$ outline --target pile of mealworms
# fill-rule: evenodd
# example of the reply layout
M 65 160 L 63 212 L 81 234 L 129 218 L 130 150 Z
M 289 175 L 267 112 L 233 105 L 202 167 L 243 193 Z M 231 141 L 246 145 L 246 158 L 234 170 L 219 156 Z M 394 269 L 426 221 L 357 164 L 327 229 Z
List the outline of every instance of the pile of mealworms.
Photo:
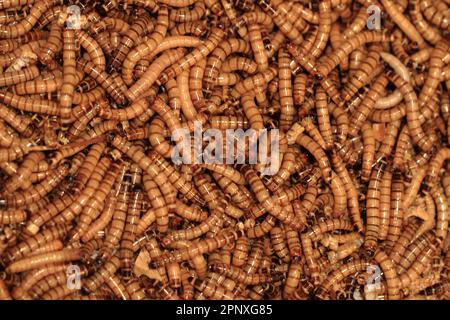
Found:
M 450 197 L 450 111 L 450 0 L 112 0 L 108 1 L 0 0 L 0 299 L 292 299 L 296 300 L 317 299 L 450 299 L 450 236 L 448 232 Z M 279 146 L 273 174 L 265 174 L 268 165 L 259 156 L 255 163 L 230 163 L 173 161 L 174 150 L 194 137 L 199 123 L 203 132 L 214 129 L 220 133 L 241 129 L 270 135 L 278 133 Z M 251 155 L 250 138 L 237 146 L 222 146 L 212 138 L 184 151 L 183 160 L 194 148 L 213 145 Z

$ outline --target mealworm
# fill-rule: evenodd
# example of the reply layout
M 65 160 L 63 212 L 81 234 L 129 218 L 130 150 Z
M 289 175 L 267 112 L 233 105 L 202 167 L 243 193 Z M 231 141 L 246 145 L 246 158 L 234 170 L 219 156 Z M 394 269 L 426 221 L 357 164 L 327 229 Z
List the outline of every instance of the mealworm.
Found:
M 384 33 L 377 32 L 373 31 L 365 31 L 354 36 L 346 40 L 342 43 L 341 47 L 336 50 L 331 54 L 323 57 L 317 67 L 317 71 L 315 74 L 316 78 L 324 79 L 340 62 L 354 50 L 359 47 L 366 43 L 375 42 L 379 42 L 392 41 L 393 38 Z
M 207 274 L 208 268 L 207 262 L 203 255 L 199 254 L 189 260 L 189 261 L 193 266 L 197 275 L 200 279 L 204 279 L 205 278 Z M 176 249 L 183 249 L 188 248 L 191 244 L 191 242 L 185 241 L 181 240 L 183 241 L 178 241 L 171 244 L 170 247 Z
M 81 30 L 76 32 L 76 36 L 78 37 L 79 45 L 85 49 L 92 63 L 97 66 L 100 70 L 104 69 L 106 64 L 105 57 L 101 48 L 95 39 L 94 39 L 84 31 Z
M 273 248 L 275 254 L 283 261 L 287 263 L 291 262 L 290 261 L 290 256 L 289 251 L 287 246 L 286 237 L 285 233 L 283 229 L 278 227 L 275 227 L 270 230 L 270 236 L 271 244 Z
M 72 126 L 69 129 L 66 136 L 69 141 L 72 141 L 82 134 L 82 133 L 87 127 L 90 121 L 99 113 L 100 109 L 100 105 L 96 104 L 95 105 L 88 107 L 88 108 L 84 114 L 80 116 L 77 120 L 73 122 Z
M 319 267 L 316 262 L 314 258 L 312 243 L 313 240 L 322 234 L 328 232 L 332 230 L 341 229 L 351 229 L 352 227 L 349 221 L 344 220 L 337 218 L 319 223 L 315 225 L 306 232 L 308 233 L 301 233 L 301 240 L 303 251 L 307 265 L 309 270 L 310 276 L 316 286 L 319 282 Z
M 325 144 L 325 149 L 330 149 L 333 143 L 333 136 L 331 130 L 330 118 L 329 114 L 327 96 L 325 90 L 321 87 L 316 88 L 316 104 L 315 102 L 316 107 L 317 119 L 320 132 L 324 140 Z
M 160 154 L 166 158 L 172 156 L 173 152 L 173 148 L 166 139 L 166 127 L 164 123 L 160 117 L 155 117 L 147 128 L 148 128 L 148 138 L 150 143 L 155 150 Z M 128 136 L 128 140 L 132 140 L 130 136 Z M 145 129 L 144 132 L 145 134 Z
M 54 217 L 62 210 L 72 203 L 73 199 L 71 195 L 66 195 L 61 198 L 32 215 L 32 216 L 26 227 L 27 233 L 36 234 L 42 225 Z M 91 148 L 87 156 L 83 162 L 75 179 L 72 188 L 74 192 L 74 197 L 78 195 L 84 187 L 90 176 L 95 168 L 98 161 L 105 147 L 105 144 L 94 144 Z
M 369 124 L 365 123 L 361 129 L 363 140 L 363 144 L 364 146 L 362 159 L 361 180 L 364 181 L 368 181 L 372 168 L 375 156 L 375 140 L 374 133 L 372 128 Z
M 375 261 L 379 264 L 384 274 L 386 280 L 387 286 L 387 294 L 389 299 L 396 300 L 400 299 L 400 288 L 401 284 L 393 263 L 386 254 L 382 251 L 377 251 L 374 257 Z
M 200 20 L 203 16 L 205 13 L 205 4 L 202 2 L 195 2 L 193 8 L 190 10 L 183 8 L 172 10 L 171 9 L 170 15 L 169 17 L 171 21 L 180 22 L 186 22 Z
M 138 280 L 133 280 L 126 285 L 126 290 L 129 295 L 131 300 L 145 300 L 146 296 L 145 290 L 142 288 Z
M 85 77 L 82 81 L 78 82 L 80 83 L 76 86 L 75 91 L 78 92 L 87 92 L 97 87 L 97 84 L 94 78 L 87 76 L 89 77 Z
M 307 4 L 302 2 L 227 0 L 138 0 L 73 3 L 82 9 L 79 26 L 73 23 L 78 14 L 58 0 L 33 1 L 9 0 L 0 4 L 8 8 L 1 13 L 0 76 L 0 165 L 4 191 L 0 197 L 0 262 L 4 270 L 0 275 L 13 299 L 291 299 L 446 299 L 448 232 L 447 147 L 449 55 L 446 41 L 448 1 L 380 1 L 389 19 L 382 15 L 379 30 L 371 1 L 331 0 Z M 181 143 L 197 142 L 198 121 L 205 129 L 238 130 L 281 130 L 274 175 L 265 175 L 266 164 L 180 163 L 171 158 Z M 72 268 L 81 268 L 81 289 L 68 288 Z M 379 289 L 372 289 L 370 267 L 381 269 Z M 212 152 L 210 131 L 202 131 L 204 154 Z M 180 151 L 182 157 L 196 155 L 193 148 Z M 245 155 L 252 153 L 249 144 L 242 145 Z M 67 258 L 65 252 L 73 252 L 77 257 Z M 189 135 L 176 135 L 181 128 Z
M 140 215 L 143 198 L 143 194 L 141 190 L 135 190 L 131 192 L 129 200 L 126 220 L 125 225 L 120 243 L 119 256 L 121 260 L 121 272 L 125 280 L 130 280 L 132 273 L 132 266 L 133 252 L 132 247 L 135 240 L 136 232 L 136 227 L 138 219 Z
M 311 56 L 316 58 L 320 56 L 325 48 L 328 41 L 331 29 L 332 18 L 331 13 L 331 1 L 321 1 L 319 4 L 319 23 L 315 40 L 311 50 L 309 53 Z
M 155 211 L 155 217 L 158 231 L 163 232 L 167 231 L 168 225 L 168 212 L 165 201 L 157 185 L 152 181 L 148 175 L 144 175 L 144 187 L 146 190 L 149 199 Z
M 332 172 L 332 177 L 330 185 L 331 190 L 333 194 L 334 199 L 333 206 L 333 212 L 332 214 L 334 217 L 338 217 L 346 213 L 347 209 L 347 196 L 345 188 L 342 181 L 339 176 L 333 170 Z
M 203 36 L 207 29 L 204 21 L 191 21 L 193 22 L 189 22 L 179 23 L 170 29 L 170 34 L 173 36 L 177 36 L 177 35 L 181 36 L 191 34 L 194 36 Z
M 82 58 L 81 58 L 76 61 L 76 66 L 81 69 L 87 74 L 96 80 L 100 85 L 119 105 L 124 106 L 129 103 L 128 102 L 123 91 L 117 85 L 117 81 L 114 81 L 113 77 L 100 69 L 93 63 Z
M 41 113 L 55 116 L 60 114 L 60 111 L 57 105 L 57 103 L 49 100 L 39 99 L 30 99 L 7 92 L 0 92 L 0 102 L 17 109 L 23 111 L 37 113 Z
M 224 193 L 229 194 L 233 203 L 237 205 L 239 208 L 244 209 L 249 207 L 253 202 L 251 196 L 245 186 L 237 184 L 230 179 L 226 176 L 212 171 L 212 175 Z
M 104 105 L 100 105 L 99 109 L 98 116 L 104 119 L 110 120 L 121 121 L 125 121 L 133 119 L 143 114 L 148 108 L 150 104 L 150 99 L 144 97 L 140 99 L 133 102 L 128 106 L 124 108 L 118 109 L 111 109 Z
M 446 15 L 437 8 L 436 7 L 432 2 L 425 0 L 421 1 L 420 2 L 420 9 L 423 13 L 427 20 L 431 22 L 433 24 L 442 29 L 447 29 L 448 31 L 448 22 L 445 17 Z
M 263 208 L 276 218 L 297 230 L 300 228 L 298 221 L 295 221 L 295 217 L 292 212 L 288 212 L 284 213 L 281 207 L 283 205 L 283 201 L 291 201 L 300 196 L 304 191 L 302 187 L 289 190 L 290 191 L 290 198 L 287 192 L 284 194 L 280 193 L 274 196 L 270 197 L 268 190 L 265 187 L 262 182 L 256 174 L 255 171 L 248 167 L 241 168 L 242 169 L 246 178 L 255 194 L 256 198 Z
M 425 270 L 427 265 L 430 261 L 433 253 L 435 252 L 436 248 L 432 247 L 423 250 L 421 253 L 407 271 L 400 275 L 400 280 L 402 288 L 407 288 L 412 283 L 419 278 L 420 274 Z
M 442 240 L 446 239 L 448 228 L 448 206 L 447 201 L 444 194 L 444 190 L 440 187 L 437 187 L 432 194 L 433 198 L 436 205 L 436 209 L 437 213 L 436 218 L 436 236 Z
M 385 130 L 384 138 L 375 156 L 375 161 L 378 161 L 383 158 L 389 158 L 391 155 L 395 142 L 396 142 L 398 133 L 401 123 L 400 121 L 392 121 L 394 122 L 390 122 Z
M 232 279 L 242 284 L 249 285 L 255 285 L 267 282 L 271 282 L 276 281 L 281 275 L 257 274 L 247 274 L 241 269 L 234 266 L 230 266 L 226 264 L 216 264 L 210 266 L 210 270 L 212 270 L 219 273 L 219 274 L 223 274 Z
M 379 64 L 380 53 L 375 49 L 381 49 L 378 47 L 373 45 L 374 50 L 371 50 L 368 54 L 366 58 L 357 69 L 350 79 L 343 91 L 343 97 L 344 101 L 348 101 L 360 90 L 374 77 L 378 75 L 382 70 Z M 375 102 L 375 108 L 381 104 L 381 100 L 387 100 L 387 98 L 381 98 Z
M 439 84 L 440 76 L 444 64 L 443 59 L 447 52 L 449 48 L 448 44 L 440 41 L 432 51 L 430 56 L 428 76 L 421 90 L 418 98 L 422 106 L 427 103 L 429 99 L 433 96 Z
M 111 163 L 111 159 L 107 157 L 103 157 L 97 164 L 92 174 L 86 184 L 86 186 L 77 196 L 70 205 L 65 208 L 56 218 L 57 220 L 62 222 L 67 221 L 71 221 L 80 214 L 87 201 L 91 198 L 92 194 L 96 189 L 99 185 L 101 180 L 105 174 L 109 167 Z
M 285 14 L 280 14 L 280 12 L 271 6 L 271 4 L 265 1 L 259 1 L 259 6 L 272 17 L 273 22 L 277 25 L 281 32 L 290 40 L 297 44 L 301 42 L 302 38 L 299 32 L 289 21 L 284 19 Z
M 9 38 L 15 38 L 24 34 L 31 30 L 43 13 L 57 4 L 59 2 L 56 0 L 51 0 L 35 3 L 30 11 L 29 15 L 27 16 L 18 23 L 14 25 L 1 26 L 0 30 L 1 36 L 2 39 Z
M 410 244 L 419 228 L 419 225 L 416 220 L 408 224 L 400 235 L 392 248 L 390 252 L 390 257 L 395 263 L 399 263 L 409 244 Z
M 111 142 L 116 148 L 127 154 L 147 173 L 153 178 L 159 175 L 163 174 L 167 177 L 170 177 L 170 183 L 178 190 L 188 198 L 194 200 L 199 203 L 202 204 L 201 198 L 191 184 L 188 182 L 180 175 L 175 170 L 165 159 L 160 156 L 157 152 L 153 151 L 147 156 L 141 151 L 137 147 L 133 146 L 121 137 L 116 135 Z M 166 177 L 165 181 L 167 181 Z
M 289 43 L 286 48 L 288 52 L 292 55 L 296 63 L 309 73 L 312 74 L 316 74 L 317 72 L 316 63 L 315 59 L 308 53 L 304 51 L 307 51 L 303 48 L 297 48 L 294 43 Z
M 414 174 L 409 186 L 408 187 L 405 192 L 405 195 L 402 201 L 404 210 L 409 208 L 409 207 L 413 202 L 415 198 L 416 197 L 423 180 L 426 177 L 427 173 L 428 165 L 425 165 L 420 167 L 415 170 Z
M 83 281 L 82 288 L 88 292 L 95 292 L 106 280 L 106 278 L 112 275 L 116 272 L 120 265 L 120 261 L 117 256 L 113 256 L 112 258 L 105 262 L 105 264 L 100 267 L 93 275 Z
M 313 140 L 319 144 L 322 149 L 326 149 L 326 143 L 322 135 L 319 130 L 314 123 L 312 117 L 307 117 L 302 119 L 301 124 L 304 129 Z
M 6 285 L 4 281 L 2 280 L 0 280 L 0 300 L 12 300 L 12 298 Z
M 359 259 L 357 260 L 351 261 L 342 266 L 343 267 L 333 271 L 320 285 L 315 293 L 315 296 L 320 299 L 327 299 L 330 294 L 332 298 L 335 298 L 336 292 L 329 292 L 333 287 L 333 285 L 339 282 L 347 277 L 352 274 L 366 270 L 370 266 L 370 262 L 363 260 Z
M 69 172 L 70 164 L 68 163 L 64 163 L 52 171 L 52 173 L 40 183 L 22 192 L 16 192 L 10 195 L 5 195 L 2 200 L 6 203 L 8 207 L 17 208 L 29 204 L 42 198 L 54 188 Z
M 409 270 L 411 266 L 425 249 L 432 247 L 435 251 L 438 247 L 438 243 L 434 234 L 430 231 L 424 233 L 413 242 L 409 245 L 401 257 L 398 263 L 397 268 L 398 275 L 402 275 Z
M 418 102 L 417 97 L 411 86 L 400 78 L 398 75 L 393 75 L 395 76 L 389 78 L 398 88 L 403 95 L 406 106 L 406 112 L 408 128 L 410 132 L 410 135 L 414 143 L 418 145 L 421 149 L 425 151 L 429 151 L 432 147 L 432 143 L 424 132 L 420 125 L 418 111 Z
M 427 169 L 425 181 L 426 185 L 429 190 L 431 190 L 436 183 L 437 178 L 442 167 L 445 161 L 449 158 L 450 154 L 450 149 L 446 148 L 442 148 L 436 153 L 430 162 Z
M 392 167 L 390 163 L 388 163 L 381 179 L 380 188 L 380 220 L 379 239 L 382 240 L 386 239 L 389 230 L 389 226 L 391 207 L 391 192 L 392 178 L 393 174 L 392 171 Z
M 373 254 L 378 245 L 377 242 L 380 236 L 380 202 L 382 179 L 382 174 L 386 171 L 384 162 L 379 162 L 376 166 L 372 172 L 369 182 L 366 199 L 366 212 L 367 218 L 366 225 L 366 229 L 364 241 L 364 247 L 368 252 L 369 255 Z
M 307 75 L 303 73 L 300 73 L 295 76 L 293 83 L 293 95 L 294 103 L 297 105 L 302 105 L 305 100 L 306 95 L 310 93 L 307 91 L 308 85 L 308 79 Z
M 127 32 L 122 36 L 120 44 L 111 62 L 110 70 L 118 70 L 120 65 L 124 60 L 138 38 L 140 36 L 151 30 L 153 26 L 149 15 L 145 15 L 139 18 L 132 24 Z
M 70 118 L 72 105 L 73 101 L 73 95 L 76 83 L 76 46 L 75 31 L 73 30 L 65 29 L 62 31 L 63 45 L 63 81 L 61 86 L 59 103 L 62 110 L 60 111 L 61 117 L 61 125 L 66 126 Z
M 14 262 L 10 264 L 7 268 L 7 272 L 14 273 L 21 272 L 38 268 L 46 264 L 57 263 L 76 260 L 80 259 L 80 253 L 79 249 L 64 249 L 66 250 L 57 251 L 49 253 L 45 253 L 41 254 L 31 257 L 22 259 Z
M 296 161 L 296 156 L 298 156 L 296 149 L 292 147 L 288 147 L 288 148 L 283 157 L 283 160 L 281 164 L 280 168 L 276 174 L 268 179 L 264 181 L 265 184 L 269 190 L 273 192 L 275 191 L 288 180 L 293 173 L 297 170 L 299 166 Z
M 191 69 L 189 73 L 189 86 L 188 91 L 191 99 L 182 99 L 182 109 L 183 113 L 188 120 L 191 120 L 195 118 L 196 114 L 190 118 L 189 112 L 185 112 L 186 108 L 187 107 L 183 108 L 183 102 L 192 100 L 192 102 L 196 109 L 203 110 L 206 104 L 203 94 L 202 87 L 202 80 L 204 75 L 204 71 L 206 66 L 206 59 L 202 59 L 195 65 Z M 180 89 L 181 97 L 186 96 L 185 89 L 181 89 L 186 82 L 183 83 L 180 77 Z M 183 71 L 182 75 L 185 73 Z
M 54 58 L 57 52 L 61 50 L 62 46 L 62 31 L 61 24 L 58 23 L 58 21 L 54 21 L 50 27 L 50 31 L 48 36 L 47 41 L 40 49 L 38 55 L 39 61 L 44 64 L 49 66 L 50 68 L 54 68 L 55 66 Z
M 1 117 L 5 122 L 18 132 L 25 138 L 30 138 L 33 134 L 34 130 L 36 129 L 36 125 L 32 118 L 17 114 L 12 110 L 11 110 L 5 106 L 0 105 Z M 3 147 L 9 147 L 16 140 L 10 135 L 1 138 L 7 140 L 1 142 Z
M 32 184 L 28 181 L 27 181 L 37 163 L 45 158 L 44 154 L 40 152 L 34 152 L 36 153 L 31 153 L 27 155 L 21 165 L 17 170 L 16 175 L 12 176 L 10 180 L 6 182 L 4 187 L 6 192 L 13 192 L 19 188 L 28 189 Z
M 356 136 L 363 123 L 365 122 L 374 106 L 375 102 L 380 95 L 380 93 L 387 84 L 389 79 L 383 75 L 378 77 L 371 88 L 363 99 L 361 103 L 353 113 L 350 119 L 349 131 L 348 134 L 352 136 Z
M 38 281 L 29 291 L 30 296 L 34 299 L 40 299 L 38 298 L 44 299 L 43 295 L 46 294 L 47 296 L 52 293 L 48 292 L 64 284 L 67 286 L 67 275 L 65 269 L 64 271 L 60 271 L 53 273 Z M 84 268 L 79 274 L 84 276 L 88 272 Z M 53 295 L 57 292 L 53 291 Z
M 226 57 L 235 52 L 250 52 L 251 48 L 247 42 L 240 39 L 227 39 L 219 44 L 210 54 L 208 58 L 205 70 L 205 74 L 203 80 L 203 87 L 207 98 L 213 90 L 216 80 L 220 70 L 223 62 L 225 61 Z
M 210 37 L 202 44 L 170 67 L 166 69 L 163 73 L 159 75 L 158 79 L 158 83 L 163 84 L 167 82 L 170 79 L 176 76 L 188 68 L 191 67 L 200 60 L 205 57 L 217 46 L 219 42 L 224 36 L 223 30 L 216 28 L 212 29 Z
M 0 211 L 0 225 L 15 224 L 17 224 L 25 221 L 27 217 L 27 213 L 23 210 L 12 210 L 10 211 Z
M 82 210 L 77 221 L 77 225 L 71 232 L 69 236 L 69 241 L 76 241 L 82 237 L 86 232 L 92 221 L 101 213 L 101 209 L 106 198 L 110 191 L 122 168 L 122 165 L 112 164 L 108 171 L 103 178 L 102 182 L 95 191 L 92 197 L 87 201 Z
M 157 59 L 151 64 L 140 78 L 140 79 L 133 84 L 125 93 L 125 94 L 130 101 L 134 101 L 144 94 L 145 91 L 153 85 L 153 84 L 158 78 L 162 71 L 166 69 L 166 68 L 182 58 L 185 54 L 185 50 L 182 48 L 176 48 L 178 49 L 170 50 L 166 51 L 161 57 Z
M 181 129 L 181 125 L 180 121 L 176 116 L 174 111 L 170 109 L 170 108 L 160 97 L 156 97 L 151 106 L 150 105 L 151 109 L 159 115 L 165 123 L 171 133 L 175 132 L 175 130 Z

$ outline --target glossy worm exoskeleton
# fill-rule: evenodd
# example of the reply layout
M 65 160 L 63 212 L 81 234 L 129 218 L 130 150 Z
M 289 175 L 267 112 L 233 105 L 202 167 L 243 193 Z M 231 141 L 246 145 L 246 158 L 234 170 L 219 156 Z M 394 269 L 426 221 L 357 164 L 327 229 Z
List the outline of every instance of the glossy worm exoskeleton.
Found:
M 355 66 L 355 70 L 350 76 L 350 78 L 347 84 L 345 84 L 342 95 L 343 101 L 348 101 L 366 84 L 375 76 L 377 75 L 378 67 L 381 72 L 380 63 L 380 51 L 379 53 L 380 46 L 372 45 L 366 57 L 359 64 Z M 352 62 L 352 60 L 349 61 Z
M 73 194 L 66 194 L 61 198 L 32 215 L 32 216 L 26 227 L 27 233 L 36 234 L 41 226 L 54 217 L 73 202 L 73 196 L 77 196 L 84 189 L 85 185 L 96 166 L 105 147 L 105 144 L 100 143 L 92 146 L 88 154 L 80 168 L 74 180 L 72 187 Z
M 224 36 L 224 31 L 221 29 L 215 28 L 211 30 L 211 34 L 209 38 L 202 44 L 187 55 L 174 64 L 161 74 L 160 74 L 158 78 L 158 82 L 162 84 L 166 83 L 168 80 L 176 76 L 188 68 L 191 67 L 200 60 L 205 57 L 217 46 L 219 42 Z
M 157 184 L 153 181 L 149 175 L 144 175 L 143 180 L 144 187 L 147 193 L 150 202 L 152 206 L 155 211 L 155 218 L 157 226 L 157 230 L 160 232 L 166 232 L 168 228 L 168 210 L 167 205 L 163 196 Z
M 135 43 L 139 37 L 150 31 L 153 26 L 152 22 L 149 15 L 144 15 L 143 17 L 139 17 L 130 27 L 128 31 L 122 36 L 121 42 L 115 53 L 110 66 L 111 70 L 118 70 L 120 66 Z
M 34 269 L 47 264 L 58 263 L 69 261 L 79 260 L 81 256 L 79 249 L 64 249 L 66 250 L 57 251 L 46 253 L 41 254 L 20 260 L 14 262 L 9 265 L 6 270 L 11 273 L 23 272 L 29 270 Z
M 250 52 L 251 48 L 249 44 L 241 39 L 228 39 L 221 43 L 212 51 L 207 60 L 207 64 L 205 70 L 205 74 L 203 80 L 203 87 L 208 97 L 210 95 L 216 83 L 217 78 L 223 62 L 225 61 L 226 57 L 235 52 Z
M 76 33 L 79 43 L 79 45 L 85 49 L 92 63 L 101 69 L 104 69 L 106 64 L 104 53 L 98 43 L 89 35 L 83 31 L 79 31 Z
M 331 167 L 330 162 L 324 150 L 313 140 L 307 136 L 302 134 L 297 137 L 296 143 L 305 148 L 309 152 L 313 155 L 322 171 L 322 176 L 326 183 L 328 183 L 331 181 L 332 171 Z
M 206 106 L 206 102 L 203 94 L 202 87 L 202 80 L 204 75 L 204 71 L 206 67 L 206 59 L 201 59 L 196 65 L 192 67 L 189 73 L 188 81 L 181 75 L 185 75 L 184 71 L 177 79 L 179 84 L 182 101 L 182 109 L 183 113 L 188 120 L 192 120 L 197 117 L 197 113 L 190 111 L 194 108 L 190 106 L 190 101 L 196 109 L 200 110 L 204 110 Z M 183 102 L 187 103 L 187 109 L 185 104 Z
M 361 218 L 360 211 L 358 196 L 358 192 L 344 164 L 338 154 L 334 152 L 332 156 L 332 162 L 336 172 L 343 184 L 346 191 L 347 196 L 348 200 L 348 208 L 350 212 L 350 215 L 355 225 L 360 232 L 364 229 Z
M 159 173 L 163 173 L 173 186 L 188 198 L 202 204 L 203 202 L 194 187 L 188 182 L 162 157 L 157 152 L 153 151 L 147 156 L 135 146 L 132 145 L 123 138 L 119 136 L 115 136 L 111 142 L 113 146 L 130 156 L 132 160 L 138 164 L 141 168 L 153 178 L 156 177 Z
M 99 214 L 104 202 L 121 170 L 120 165 L 112 164 L 108 171 L 103 178 L 102 182 L 95 191 L 95 193 L 86 203 L 79 217 L 77 222 L 77 226 L 72 230 L 69 236 L 70 241 L 75 241 L 81 238 L 85 233 L 91 222 L 97 218 Z
M 76 62 L 76 66 L 81 69 L 95 79 L 100 85 L 118 104 L 123 106 L 127 104 L 128 102 L 125 96 L 125 94 L 117 84 L 112 75 L 108 75 L 105 71 L 103 71 L 97 66 L 92 62 L 86 60 L 81 58 Z
M 136 234 L 136 228 L 138 219 L 141 212 L 142 208 L 143 195 L 142 190 L 133 190 L 130 195 L 127 213 L 124 230 L 120 244 L 119 255 L 121 262 L 121 273 L 123 274 L 123 278 L 128 281 L 132 275 L 133 244 L 135 240 Z
M 373 254 L 378 245 L 377 242 L 380 236 L 381 221 L 380 214 L 380 203 L 382 180 L 382 176 L 385 169 L 385 165 L 383 162 L 379 162 L 373 170 L 370 178 L 367 191 L 366 202 L 366 215 L 367 213 L 366 229 L 364 241 L 364 247 L 368 252 L 369 254 Z
M 31 203 L 37 201 L 43 197 L 48 193 L 69 173 L 70 163 L 64 163 L 58 167 L 51 172 L 51 174 L 38 184 L 22 192 L 16 192 L 9 195 L 5 195 L 1 200 L 8 206 L 17 208 Z
M 73 95 L 77 80 L 75 75 L 76 71 L 76 44 L 75 31 L 73 30 L 65 29 L 62 31 L 63 39 L 63 81 L 61 86 L 59 103 L 61 109 L 60 113 L 61 117 L 61 124 L 65 127 L 70 119 L 71 111 L 73 100 Z
M 147 89 L 150 88 L 164 69 L 171 65 L 184 56 L 185 52 L 182 48 L 179 48 L 175 50 L 169 50 L 164 53 L 161 57 L 157 59 L 149 66 L 144 74 L 127 90 L 126 95 L 130 101 L 134 101 L 146 92 Z
M 93 172 L 88 179 L 85 186 L 80 187 L 86 187 L 80 191 L 76 196 L 72 203 L 63 210 L 61 212 L 55 219 L 61 223 L 63 223 L 66 221 L 71 221 L 80 214 L 83 208 L 87 201 L 91 198 L 92 194 L 100 184 L 101 180 L 110 166 L 111 164 L 111 159 L 105 156 L 97 163 L 97 164 Z
M 351 38 L 347 40 L 336 50 L 332 54 L 324 56 L 323 57 L 317 67 L 317 71 L 316 75 L 320 78 L 324 78 L 347 56 L 354 50 L 362 45 L 366 43 L 375 42 L 391 41 L 394 38 L 386 33 L 373 31 L 367 31 L 358 34 Z
M 413 24 L 409 21 L 392 1 L 388 0 L 380 0 L 387 13 L 392 19 L 394 22 L 417 47 L 422 48 L 425 44 L 424 40 Z
M 195 257 L 195 255 L 210 252 L 216 249 L 220 248 L 224 246 L 228 243 L 237 239 L 237 233 L 233 232 L 229 230 L 224 230 L 222 233 L 213 238 L 210 238 L 199 242 L 193 246 L 180 250 L 174 252 L 170 254 L 163 254 L 155 259 L 151 264 L 153 267 L 157 267 L 162 266 L 168 263 L 175 262 L 179 262 Z
M 354 110 L 350 119 L 349 131 L 349 135 L 356 136 L 363 123 L 365 122 L 374 106 L 376 101 L 380 97 L 380 93 L 383 89 L 388 83 L 387 76 L 381 75 L 376 79 L 368 93 L 367 93 L 359 106 Z

